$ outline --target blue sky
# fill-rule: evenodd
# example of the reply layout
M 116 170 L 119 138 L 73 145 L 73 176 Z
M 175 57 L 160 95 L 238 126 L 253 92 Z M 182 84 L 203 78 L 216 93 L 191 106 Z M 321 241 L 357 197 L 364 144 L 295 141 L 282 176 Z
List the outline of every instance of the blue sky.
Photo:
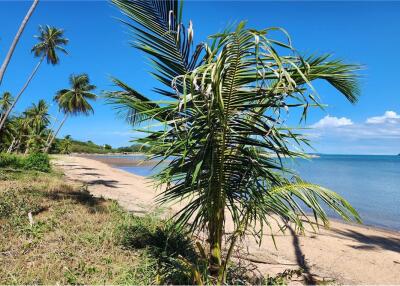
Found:
M 400 91 L 396 90 L 400 60 L 398 49 L 400 45 L 400 2 L 314 2 L 220 1 L 185 1 L 185 19 L 194 21 L 195 41 L 204 41 L 207 36 L 222 29 L 229 23 L 242 20 L 248 20 L 248 27 L 259 28 L 278 26 L 285 28 L 291 35 L 295 47 L 302 52 L 330 53 L 349 62 L 362 64 L 366 67 L 361 84 L 362 94 L 358 104 L 352 105 L 326 84 L 316 85 L 323 102 L 329 105 L 325 111 L 313 109 L 306 124 L 315 128 L 309 132 L 317 152 L 326 153 L 363 154 L 395 154 L 400 152 Z M 58 66 L 43 65 L 17 106 L 17 111 L 21 111 L 31 104 L 42 98 L 50 102 L 57 90 L 68 86 L 68 76 L 72 73 L 86 72 L 97 87 L 97 92 L 114 88 L 108 79 L 111 75 L 124 80 L 145 94 L 149 94 L 154 82 L 148 72 L 150 68 L 144 57 L 129 45 L 130 35 L 126 27 L 116 20 L 122 16 L 118 10 L 106 1 L 41 1 L 33 15 L 19 43 L 0 90 L 8 90 L 15 94 L 23 84 L 37 61 L 29 51 L 34 44 L 38 25 L 47 24 L 62 28 L 71 42 L 68 46 L 69 56 L 61 56 L 61 62 Z M 114 110 L 101 99 L 94 104 L 95 114 L 89 117 L 69 118 L 59 136 L 70 134 L 73 138 L 92 141 L 102 144 L 106 143 L 116 146 L 128 145 L 133 136 L 128 125 L 116 117 Z M 0 1 L 0 59 L 2 60 L 21 21 L 30 5 L 29 1 Z M 288 123 L 297 124 L 296 114 L 290 114 Z M 57 117 L 57 108 L 55 104 L 51 108 L 51 114 Z

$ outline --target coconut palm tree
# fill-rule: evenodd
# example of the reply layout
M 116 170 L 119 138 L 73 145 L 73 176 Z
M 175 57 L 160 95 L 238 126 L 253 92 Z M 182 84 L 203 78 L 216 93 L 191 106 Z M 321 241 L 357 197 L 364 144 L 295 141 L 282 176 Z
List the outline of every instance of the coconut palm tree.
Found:
M 47 129 L 44 128 L 40 129 L 33 128 L 32 126 L 28 126 L 28 131 L 24 139 L 25 146 L 25 150 L 24 154 L 28 154 L 30 152 L 38 152 L 42 150 L 46 145 L 46 139 L 48 134 Z
M 301 56 L 293 47 L 287 32 L 278 28 L 269 28 L 261 30 L 247 29 L 244 23 L 210 37 L 211 43 L 202 43 L 192 50 L 193 28 L 190 23 L 187 31 L 182 23 L 182 11 L 178 1 L 147 1 L 113 0 L 114 4 L 132 21 L 128 23 L 136 37 L 135 47 L 149 55 L 154 68 L 153 75 L 167 88 L 155 90 L 163 100 L 152 100 L 116 78 L 113 82 L 121 89 L 107 94 L 110 102 L 126 113 L 127 120 L 133 124 L 158 121 L 163 128 L 145 130 L 150 135 L 137 141 L 151 147 L 152 158 L 167 162 L 166 167 L 153 177 L 166 187 L 157 199 L 160 204 L 182 201 L 187 202 L 175 216 L 178 225 L 186 225 L 189 219 L 191 231 L 203 231 L 207 234 L 209 273 L 216 283 L 225 283 L 227 266 L 238 238 L 249 232 L 262 239 L 263 230 L 279 217 L 286 224 L 292 223 L 302 232 L 306 223 L 313 223 L 306 214 L 307 209 L 312 212 L 317 222 L 327 226 L 329 221 L 322 205 L 331 208 L 344 219 L 360 221 L 358 214 L 344 198 L 322 187 L 303 181 L 292 171 L 287 168 L 284 160 L 309 157 L 302 150 L 302 146 L 310 144 L 307 138 L 294 128 L 284 125 L 287 114 L 300 107 L 302 114 L 300 120 L 305 120 L 311 107 L 320 106 L 316 92 L 311 83 L 315 80 L 324 80 L 351 102 L 356 103 L 359 94 L 356 72 L 360 67 L 325 56 Z M 228 219 L 234 221 L 234 230 L 224 246 L 225 223 Z M 285 41 L 270 37 L 271 31 L 281 32 Z
M 8 110 L 11 105 L 13 101 L 13 100 L 12 96 L 10 92 L 4 92 L 0 98 L 0 122 L 3 116 L 4 116 L 6 111 Z
M 20 116 L 18 117 L 14 117 L 7 120 L 4 128 L 1 133 L 1 141 L 6 144 L 7 148 L 7 153 L 10 153 L 14 151 L 21 151 L 25 143 L 26 138 L 29 130 L 29 119 L 25 116 Z
M 29 20 L 37 5 L 39 1 L 40 0 L 34 0 L 31 6 L 23 20 L 19 28 L 15 37 L 14 38 L 9 50 L 3 63 L 0 69 L 0 85 L 1 85 L 5 72 L 10 61 L 17 44 Z
M 72 140 L 71 142 L 71 137 L 70 135 L 66 135 L 62 141 L 60 145 L 60 153 L 63 154 L 70 154 L 71 150 Z
M 41 130 L 46 128 L 50 122 L 50 116 L 48 112 L 48 107 L 47 103 L 43 100 L 40 100 L 37 105 L 35 104 L 34 104 L 23 113 L 26 117 L 28 121 L 28 125 L 32 128 L 38 132 Z
M 28 86 L 31 81 L 38 70 L 45 58 L 48 64 L 55 65 L 59 63 L 58 51 L 67 54 L 67 52 L 64 47 L 69 41 L 64 37 L 64 31 L 60 29 L 46 25 L 47 26 L 39 26 L 39 30 L 40 34 L 38 36 L 34 36 L 40 41 L 30 50 L 34 53 L 34 56 L 39 58 L 38 62 L 22 88 L 15 98 L 14 102 L 12 104 L 5 114 L 0 122 L 0 131 L 4 124 L 6 119 L 9 115 L 21 96 Z
M 56 131 L 51 137 L 47 144 L 46 151 L 47 152 L 67 118 L 71 115 L 74 116 L 82 114 L 84 115 L 88 115 L 93 112 L 93 107 L 89 104 L 88 100 L 95 100 L 97 96 L 92 92 L 97 86 L 92 85 L 87 74 L 81 74 L 79 75 L 71 75 L 69 80 L 70 82 L 70 89 L 65 89 L 59 90 L 54 98 L 54 99 L 58 104 L 60 110 L 64 113 L 64 117 Z

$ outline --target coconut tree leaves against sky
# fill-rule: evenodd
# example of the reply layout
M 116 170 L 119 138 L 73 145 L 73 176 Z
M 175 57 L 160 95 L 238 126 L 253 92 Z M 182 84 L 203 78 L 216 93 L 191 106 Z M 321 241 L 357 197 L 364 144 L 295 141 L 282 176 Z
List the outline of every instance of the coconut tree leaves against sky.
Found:
M 70 85 L 70 89 L 65 89 L 59 90 L 53 100 L 58 103 L 59 109 L 61 111 L 64 113 L 64 117 L 62 121 L 57 129 L 54 133 L 50 135 L 45 151 L 47 152 L 68 117 L 71 115 L 75 116 L 80 114 L 87 115 L 93 113 L 93 109 L 88 100 L 95 100 L 97 96 L 91 92 L 97 87 L 91 84 L 89 78 L 88 74 L 82 74 L 78 75 L 71 75 L 69 79 Z
M 15 98 L 15 99 L 4 115 L 0 122 L 0 130 L 2 129 L 8 117 L 22 95 L 37 72 L 40 66 L 46 58 L 47 64 L 55 65 L 59 63 L 58 51 L 67 54 L 67 52 L 64 47 L 64 46 L 68 44 L 68 39 L 64 38 L 64 31 L 60 29 L 46 25 L 47 26 L 39 26 L 39 35 L 34 37 L 38 38 L 38 43 L 32 48 L 31 52 L 33 52 L 35 57 L 39 57 L 39 61 L 34 68 L 27 80 Z
M 4 92 L 1 97 L 0 100 L 0 122 L 3 116 L 4 116 L 6 112 L 10 107 L 13 101 L 13 98 L 10 92 Z
M 307 158 L 301 147 L 309 142 L 299 131 L 284 124 L 284 120 L 290 110 L 300 108 L 304 111 L 300 119 L 305 119 L 310 107 L 319 106 L 318 95 L 310 83 L 319 78 L 328 82 L 351 102 L 356 102 L 359 92 L 355 73 L 360 67 L 347 64 L 339 60 L 331 60 L 328 55 L 303 57 L 294 49 L 286 31 L 278 28 L 259 30 L 246 29 L 244 22 L 219 34 L 210 36 L 209 41 L 192 50 L 193 28 L 189 23 L 187 30 L 182 24 L 182 5 L 177 1 L 141 1 L 113 0 L 115 4 L 132 20 L 127 24 L 136 36 L 134 46 L 148 55 L 154 68 L 153 75 L 168 88 L 154 90 L 167 99 L 154 101 L 118 80 L 113 80 L 122 90 L 108 93 L 109 100 L 124 112 L 130 122 L 135 124 L 147 121 L 157 121 L 165 127 L 160 130 L 150 129 L 148 137 L 137 140 L 152 147 L 153 157 L 169 163 L 154 178 L 165 186 L 158 200 L 161 204 L 185 200 L 185 204 L 175 217 L 178 224 L 184 225 L 191 221 L 191 230 L 204 231 L 208 234 L 210 273 L 219 282 L 225 282 L 226 265 L 237 238 L 249 231 L 261 237 L 262 231 L 277 215 L 285 222 L 294 223 L 300 231 L 304 230 L 304 212 L 299 200 L 312 211 L 316 220 L 328 225 L 328 219 L 321 202 L 331 208 L 346 220 L 360 220 L 357 212 L 340 196 L 321 187 L 303 181 L 285 168 L 282 158 Z M 228 254 L 222 255 L 223 238 L 226 219 L 233 219 L 235 230 L 229 241 Z M 280 32 L 284 36 L 272 37 Z

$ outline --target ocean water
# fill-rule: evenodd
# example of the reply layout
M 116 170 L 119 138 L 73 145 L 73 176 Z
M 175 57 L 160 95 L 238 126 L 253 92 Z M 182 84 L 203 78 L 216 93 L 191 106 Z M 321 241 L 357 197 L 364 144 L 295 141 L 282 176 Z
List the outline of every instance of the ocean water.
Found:
M 347 199 L 359 213 L 365 225 L 381 227 L 396 230 L 400 230 L 400 156 L 380 156 L 358 155 L 320 155 L 320 157 L 309 160 L 298 160 L 288 163 L 290 167 L 298 172 L 301 177 L 308 181 L 328 188 L 338 193 Z M 119 166 L 117 167 L 138 175 L 145 176 L 149 176 L 155 172 L 151 166 Z M 335 217 L 334 213 L 327 212 L 333 217 Z

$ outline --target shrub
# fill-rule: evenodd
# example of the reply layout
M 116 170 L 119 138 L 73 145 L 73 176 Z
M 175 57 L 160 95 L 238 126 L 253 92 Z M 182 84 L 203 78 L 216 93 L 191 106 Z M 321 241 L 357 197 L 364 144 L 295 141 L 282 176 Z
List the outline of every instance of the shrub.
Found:
M 44 153 L 33 153 L 27 156 L 12 154 L 0 153 L 0 167 L 7 167 L 17 169 L 34 170 L 44 172 L 50 172 L 50 161 L 48 155 Z
M 28 155 L 24 161 L 24 167 L 25 169 L 34 170 L 45 172 L 51 171 L 50 170 L 50 163 L 49 156 L 45 153 L 33 153 Z
M 0 153 L 0 167 L 7 167 L 18 168 L 22 168 L 23 164 L 23 158 L 20 156 L 14 154 Z

